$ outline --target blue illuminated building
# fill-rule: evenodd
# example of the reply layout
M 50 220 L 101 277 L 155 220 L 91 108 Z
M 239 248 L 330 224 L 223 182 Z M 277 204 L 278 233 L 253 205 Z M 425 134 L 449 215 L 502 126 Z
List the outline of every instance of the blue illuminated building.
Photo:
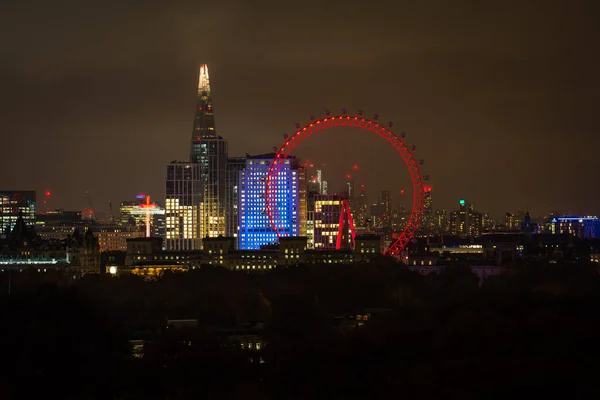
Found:
M 269 218 L 266 212 L 265 183 L 274 154 L 264 154 L 246 157 L 246 165 L 244 170 L 240 171 L 239 180 L 239 231 L 238 246 L 240 250 L 255 250 L 267 245 L 276 243 L 277 237 L 270 225 Z M 295 158 L 289 157 L 281 168 L 277 185 L 277 210 L 279 217 L 278 226 L 283 229 L 282 236 L 299 236 L 300 228 L 299 199 L 299 174 L 301 173 L 295 165 Z
M 596 217 L 589 217 L 565 216 L 565 217 L 552 218 L 552 233 L 557 234 L 569 234 L 581 238 L 600 238 L 600 220 Z

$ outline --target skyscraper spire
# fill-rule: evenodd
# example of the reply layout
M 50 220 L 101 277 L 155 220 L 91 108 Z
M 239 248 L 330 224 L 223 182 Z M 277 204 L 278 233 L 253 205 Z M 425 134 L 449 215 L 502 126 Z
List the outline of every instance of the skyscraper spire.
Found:
M 209 76 L 208 67 L 205 63 L 200 66 L 199 78 L 198 89 L 198 97 L 200 98 L 202 95 L 202 93 L 206 93 L 207 96 L 210 96 L 210 89 Z
M 217 137 L 215 125 L 209 79 L 208 68 L 207 64 L 202 64 L 199 69 L 198 88 L 198 94 L 195 118 L 192 136 L 190 162 L 200 162 L 200 156 L 202 152 L 201 145 L 201 141 L 204 139 Z

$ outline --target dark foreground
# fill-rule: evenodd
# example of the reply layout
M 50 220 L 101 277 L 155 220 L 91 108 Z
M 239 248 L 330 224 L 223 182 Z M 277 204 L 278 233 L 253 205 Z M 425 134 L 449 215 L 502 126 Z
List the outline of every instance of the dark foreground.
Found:
M 453 267 L 438 275 L 424 277 L 382 260 L 380 264 L 350 267 L 313 266 L 279 270 L 261 276 L 210 269 L 164 276 L 160 281 L 148 283 L 136 277 L 87 276 L 75 282 L 60 274 L 13 273 L 9 297 L 6 276 L 0 281 L 1 343 L 0 399 L 45 397 L 67 399 L 287 399 L 330 398 L 495 398 L 561 396 L 572 398 L 600 398 L 597 381 L 600 371 L 600 277 L 594 265 L 549 265 L 523 266 L 506 275 L 488 279 L 483 284 L 468 270 Z M 260 349 L 241 349 L 231 331 L 263 320 Z M 196 328 L 166 329 L 168 319 L 197 319 Z M 141 337 L 146 340 L 142 357 L 133 357 L 130 340 Z M 370 315 L 364 326 L 357 326 L 356 315 Z

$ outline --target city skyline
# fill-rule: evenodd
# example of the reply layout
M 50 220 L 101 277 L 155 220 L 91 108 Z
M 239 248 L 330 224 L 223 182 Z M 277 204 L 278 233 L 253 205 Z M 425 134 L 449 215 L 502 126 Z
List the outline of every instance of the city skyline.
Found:
M 345 8 L 339 21 L 315 17 L 315 30 L 338 46 L 330 53 L 313 32 L 304 41 L 299 31 L 284 38 L 273 38 L 268 29 L 255 26 L 256 45 L 252 48 L 238 29 L 260 22 L 260 17 L 240 3 L 236 9 L 216 8 L 210 21 L 216 39 L 209 45 L 191 41 L 199 22 L 184 18 L 187 10 L 173 9 L 164 15 L 150 8 L 146 17 L 156 22 L 157 32 L 149 38 L 156 48 L 141 46 L 143 34 L 118 47 L 106 46 L 130 25 L 117 20 L 114 38 L 97 37 L 98 28 L 92 23 L 79 40 L 60 41 L 49 51 L 19 35 L 7 47 L 16 57 L 4 65 L 3 92 L 0 96 L 8 146 L 17 150 L 2 157 L 2 169 L 14 171 L 4 175 L 3 187 L 21 190 L 35 189 L 40 200 L 47 189 L 53 192 L 48 208 L 81 209 L 88 206 L 84 190 L 89 190 L 97 208 L 108 210 L 108 199 L 115 203 L 132 198 L 137 191 L 151 193 L 156 200 L 164 199 L 164 165 L 175 159 L 186 160 L 189 153 L 189 135 L 199 63 L 210 64 L 219 134 L 229 141 L 229 154 L 262 154 L 283 143 L 282 134 L 293 132 L 295 123 L 306 124 L 311 115 L 322 116 L 326 110 L 355 112 L 359 109 L 394 122 L 394 132 L 407 131 L 407 143 L 415 144 L 435 194 L 434 208 L 458 208 L 458 199 L 465 198 L 482 210 L 500 217 L 504 212 L 528 209 L 540 215 L 554 209 L 566 214 L 597 214 L 600 189 L 590 184 L 600 163 L 593 153 L 599 140 L 594 134 L 593 102 L 599 79 L 592 73 L 598 65 L 597 54 L 584 51 L 598 34 L 590 26 L 590 8 L 546 7 L 542 19 L 533 5 L 525 5 L 520 16 L 495 15 L 495 21 L 515 26 L 515 33 L 498 35 L 484 26 L 493 10 L 480 9 L 467 12 L 475 18 L 461 18 L 462 31 L 449 15 L 428 34 L 417 26 L 431 16 L 416 5 L 406 11 L 402 28 L 395 32 L 384 26 L 386 40 L 369 31 L 359 40 L 365 54 L 357 55 L 352 49 L 357 42 L 345 39 L 359 13 Z M 397 162 L 399 174 L 406 174 L 396 154 L 383 154 L 386 144 L 369 137 L 360 143 L 360 132 L 345 131 L 309 141 L 297 151 L 298 157 L 316 159 L 327 157 L 329 166 L 360 164 L 370 196 L 386 189 L 385 167 Z M 62 16 L 63 27 L 38 25 L 31 32 L 48 27 L 48 40 L 59 38 L 79 21 L 69 11 Z M 283 20 L 305 17 L 309 6 L 274 19 L 273 29 L 282 28 Z M 237 28 L 223 28 L 217 23 L 233 15 L 240 24 Z M 454 11 L 438 5 L 431 21 L 441 21 L 442 14 Z M 326 179 L 343 183 L 343 166 Z M 178 20 L 182 30 L 161 37 Z M 347 151 L 343 158 L 330 155 L 332 147 Z M 352 146 L 342 145 L 344 135 L 356 138 Z M 562 25 L 560 36 L 550 28 L 560 20 Z M 242 59 L 253 50 L 264 56 Z M 374 16 L 386 10 L 359 10 Z M 42 17 L 64 11 L 57 7 Z M 29 47 L 15 48 L 15 43 L 28 43 Z M 248 10 L 253 22 L 241 17 Z M 360 153 L 365 147 L 371 150 L 368 156 Z M 35 10 L 32 20 L 43 19 Z M 295 43 L 294 52 L 284 44 Z M 132 25 L 145 28 L 140 20 Z M 15 15 L 26 12 L 15 7 Z

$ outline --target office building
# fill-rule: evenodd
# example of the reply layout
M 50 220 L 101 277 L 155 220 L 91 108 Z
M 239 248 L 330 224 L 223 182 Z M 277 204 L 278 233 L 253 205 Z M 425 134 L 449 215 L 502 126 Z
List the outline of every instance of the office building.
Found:
M 352 248 L 355 234 L 355 231 L 347 196 L 346 194 L 318 194 L 314 196 L 314 250 L 338 250 L 346 248 Z
M 216 237 L 227 234 L 227 219 L 226 214 L 230 207 L 228 203 L 227 171 L 228 151 L 228 143 L 221 136 L 217 136 L 208 71 L 207 65 L 201 65 L 199 74 L 198 93 L 196 112 L 192 136 L 190 162 L 199 164 L 202 183 L 202 191 L 200 207 L 200 237 Z
M 236 246 L 238 245 L 237 241 L 239 233 L 239 187 L 240 171 L 244 170 L 246 166 L 246 157 L 229 157 L 227 163 L 227 195 L 226 230 L 226 234 L 225 236 L 233 238 L 236 242 Z
M 239 174 L 239 234 L 238 247 L 242 250 L 255 250 L 267 245 L 276 243 L 277 236 L 270 223 L 266 208 L 266 180 L 274 154 L 264 154 L 255 156 L 246 156 L 246 167 Z M 306 205 L 301 206 L 300 196 L 307 190 L 300 190 L 300 183 L 305 184 L 306 178 L 300 176 L 305 174 L 303 170 L 299 170 L 294 158 L 290 157 L 282 164 L 277 177 L 277 199 L 276 204 L 277 226 L 280 230 L 280 236 L 299 236 L 302 218 L 306 218 L 300 211 L 306 209 Z
M 201 178 L 201 166 L 196 163 L 173 162 L 167 166 L 165 210 L 165 245 L 168 250 L 201 250 L 200 211 L 203 189 L 203 182 Z
M 433 208 L 433 201 L 432 186 L 424 186 L 423 190 L 424 200 L 424 204 L 421 225 L 425 234 L 430 234 L 433 232 L 434 219 Z
M 556 217 L 551 220 L 552 224 L 552 234 L 568 234 L 580 238 L 596 238 L 600 237 L 600 220 L 596 217 L 562 216 L 564 217 Z
M 125 201 L 121 202 L 119 224 L 124 227 L 133 227 L 133 230 L 146 231 L 148 219 L 150 223 L 150 236 L 157 237 L 164 237 L 165 233 L 165 209 L 156 203 L 146 204 L 145 199 L 147 198 L 145 194 L 138 194 L 135 201 Z
M 8 230 L 12 231 L 19 217 L 21 215 L 26 226 L 31 226 L 35 225 L 36 219 L 36 191 L 0 191 L 0 222 L 1 232 L 4 233 Z

